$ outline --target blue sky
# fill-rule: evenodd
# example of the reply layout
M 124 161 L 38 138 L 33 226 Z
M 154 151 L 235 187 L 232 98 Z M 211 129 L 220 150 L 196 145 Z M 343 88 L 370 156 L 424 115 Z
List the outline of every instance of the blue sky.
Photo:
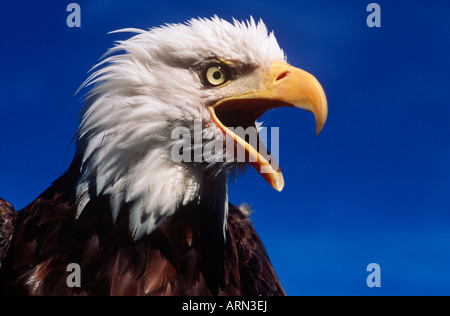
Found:
M 254 207 L 253 220 L 288 295 L 450 295 L 450 60 L 450 5 L 448 1 L 377 1 L 381 8 L 381 28 L 369 28 L 366 24 L 368 1 L 172 1 L 104 0 L 76 1 L 81 7 L 81 28 L 69 28 L 66 24 L 68 1 L 47 2 L 3 0 L 0 4 L 0 32 L 2 40 L 0 54 L 0 114 L 0 196 L 10 201 L 19 209 L 28 204 L 66 170 L 71 161 L 74 149 L 71 144 L 82 105 L 74 94 L 89 70 L 114 41 L 126 37 L 118 34 L 106 35 L 109 31 L 126 27 L 146 28 L 172 22 L 183 22 L 193 17 L 210 17 L 215 14 L 227 19 L 262 18 L 276 36 L 290 63 L 314 74 L 323 85 L 329 104 L 329 118 L 320 136 L 314 136 L 314 120 L 309 113 L 292 109 L 278 109 L 263 116 L 267 126 L 280 126 L 280 165 L 287 183 L 282 193 L 275 192 L 252 168 L 236 183 L 230 185 L 230 200 L 234 203 L 246 202 Z M 366 266 L 373 261 L 381 266 L 381 288 L 368 288 Z

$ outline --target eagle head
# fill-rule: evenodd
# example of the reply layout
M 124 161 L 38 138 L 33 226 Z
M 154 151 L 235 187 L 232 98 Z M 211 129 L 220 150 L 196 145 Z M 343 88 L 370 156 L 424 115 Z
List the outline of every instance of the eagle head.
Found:
M 249 163 L 278 191 L 285 185 L 277 164 L 257 137 L 258 125 L 256 121 L 265 111 L 282 106 L 291 106 L 305 109 L 314 113 L 318 134 L 324 125 L 327 115 L 327 102 L 322 87 L 313 76 L 286 63 L 286 58 L 273 33 L 269 33 L 263 21 L 229 22 L 217 17 L 211 19 L 193 19 L 185 24 L 174 24 L 148 30 L 126 29 L 120 31 L 137 33 L 131 39 L 117 42 L 94 68 L 92 73 L 82 87 L 93 86 L 87 95 L 77 135 L 76 157 L 82 162 L 76 188 L 77 218 L 90 200 L 103 196 L 109 198 L 113 221 L 123 209 L 129 212 L 130 235 L 136 240 L 149 234 L 167 218 L 183 207 L 204 202 L 216 215 L 218 227 L 225 231 L 228 207 L 227 188 L 228 176 Z M 255 130 L 256 137 L 240 135 L 238 126 L 249 135 Z

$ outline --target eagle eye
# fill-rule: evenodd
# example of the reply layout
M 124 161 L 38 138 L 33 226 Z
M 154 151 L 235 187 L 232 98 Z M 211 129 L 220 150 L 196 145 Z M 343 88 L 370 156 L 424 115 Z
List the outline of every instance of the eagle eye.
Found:
M 212 63 L 210 64 L 209 64 L 203 69 L 202 74 L 203 80 L 206 85 L 214 87 L 219 86 L 225 83 L 230 80 L 230 72 L 227 66 L 220 63 Z

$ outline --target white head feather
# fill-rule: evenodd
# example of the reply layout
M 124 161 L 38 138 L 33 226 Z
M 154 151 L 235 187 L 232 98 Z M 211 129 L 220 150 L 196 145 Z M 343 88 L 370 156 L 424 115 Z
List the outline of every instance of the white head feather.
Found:
M 268 68 L 273 61 L 284 61 L 285 57 L 272 32 L 268 35 L 267 28 L 261 20 L 256 24 L 252 17 L 247 23 L 234 20 L 233 24 L 214 16 L 210 19 L 193 19 L 186 24 L 174 24 L 148 30 L 125 29 L 121 31 L 138 33 L 134 37 L 120 42 L 108 52 L 103 60 L 94 67 L 95 71 L 82 86 L 94 86 L 88 94 L 77 135 L 77 157 L 83 161 L 76 189 L 78 218 L 89 201 L 98 196 L 109 196 L 114 221 L 125 204 L 130 214 L 130 231 L 135 240 L 149 234 L 181 206 L 204 199 L 210 199 L 212 209 L 220 213 L 218 217 L 225 229 L 228 206 L 227 191 L 227 177 L 234 164 L 227 163 L 193 164 L 174 162 L 170 155 L 172 147 L 180 140 L 170 138 L 172 130 L 177 127 L 184 127 L 192 130 L 195 121 L 201 121 L 204 127 L 216 128 L 207 109 L 208 104 L 237 93 L 245 87 L 245 78 L 240 78 L 241 82 L 218 89 L 204 87 L 199 71 L 211 59 L 227 60 L 256 71 Z M 206 170 L 214 170 L 212 176 L 205 176 Z M 217 196 L 202 196 L 213 193 Z

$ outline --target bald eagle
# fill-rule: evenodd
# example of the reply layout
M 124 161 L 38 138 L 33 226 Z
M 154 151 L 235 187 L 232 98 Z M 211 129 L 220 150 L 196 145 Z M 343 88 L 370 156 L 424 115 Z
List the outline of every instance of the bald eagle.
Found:
M 1 200 L 0 205 L 0 294 L 29 295 L 285 295 L 263 245 L 249 218 L 249 209 L 244 206 L 234 206 L 228 202 L 227 183 L 229 177 L 251 164 L 276 191 L 283 189 L 284 181 L 277 164 L 265 148 L 236 133 L 236 127 L 259 129 L 256 121 L 267 110 L 283 106 L 302 108 L 314 113 L 318 134 L 324 125 L 327 115 L 327 102 L 322 87 L 312 75 L 289 64 L 273 33 L 269 33 L 263 21 L 227 21 L 216 17 L 208 19 L 193 19 L 183 24 L 173 24 L 147 30 L 125 29 L 120 31 L 136 33 L 130 39 L 117 42 L 94 68 L 82 88 L 89 87 L 76 136 L 76 152 L 69 169 L 32 203 L 16 213 L 11 205 Z M 212 160 L 197 155 L 205 152 L 208 136 L 215 135 L 220 145 Z M 70 264 L 78 265 L 81 279 L 79 286 L 69 286 L 67 279 Z M 191 133 L 191 137 L 175 134 L 176 129 Z M 240 148 L 245 153 L 243 161 L 236 158 Z M 175 159 L 174 153 L 186 159 Z

